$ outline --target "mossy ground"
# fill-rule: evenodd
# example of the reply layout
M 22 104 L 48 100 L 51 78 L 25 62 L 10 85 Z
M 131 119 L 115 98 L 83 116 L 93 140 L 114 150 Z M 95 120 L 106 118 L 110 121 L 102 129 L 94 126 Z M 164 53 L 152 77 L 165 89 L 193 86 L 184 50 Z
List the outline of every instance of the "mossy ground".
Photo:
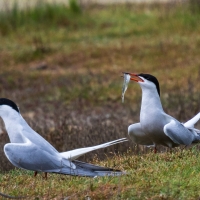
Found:
M 7 173 L 0 175 L 0 180 L 1 192 L 16 196 L 27 196 L 27 199 L 86 199 L 87 196 L 93 199 L 164 199 L 198 199 L 200 195 L 199 189 L 200 168 L 199 151 L 196 147 L 192 147 L 186 150 L 177 149 L 172 152 L 158 153 L 159 154 L 150 153 L 141 155 L 133 155 L 133 152 L 125 153 L 121 155 L 115 155 L 112 159 L 101 161 L 93 160 L 93 163 L 111 167 L 116 167 L 127 172 L 127 174 L 120 177 L 100 177 L 96 178 L 78 177 L 72 177 L 63 175 L 49 174 L 47 180 L 44 179 L 40 173 L 37 177 L 33 177 L 33 172 L 21 170 L 13 170 Z

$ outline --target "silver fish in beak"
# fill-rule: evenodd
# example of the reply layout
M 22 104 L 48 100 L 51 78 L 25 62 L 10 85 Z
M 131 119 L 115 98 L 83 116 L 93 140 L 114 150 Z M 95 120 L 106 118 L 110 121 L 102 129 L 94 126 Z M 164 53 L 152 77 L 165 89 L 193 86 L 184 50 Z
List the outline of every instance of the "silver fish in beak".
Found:
M 122 88 L 122 103 L 124 103 L 124 96 L 126 91 L 128 87 L 128 84 L 130 80 L 131 76 L 127 73 L 123 73 L 124 80 Z

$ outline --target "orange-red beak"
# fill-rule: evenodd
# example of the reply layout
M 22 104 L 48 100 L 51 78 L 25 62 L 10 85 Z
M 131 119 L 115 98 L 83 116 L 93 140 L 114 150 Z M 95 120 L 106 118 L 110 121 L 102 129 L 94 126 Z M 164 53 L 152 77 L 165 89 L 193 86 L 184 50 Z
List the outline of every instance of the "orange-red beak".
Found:
M 137 82 L 144 82 L 143 79 L 140 78 L 137 74 L 133 73 L 125 72 L 121 72 L 124 74 L 129 74 L 131 76 L 130 80 Z

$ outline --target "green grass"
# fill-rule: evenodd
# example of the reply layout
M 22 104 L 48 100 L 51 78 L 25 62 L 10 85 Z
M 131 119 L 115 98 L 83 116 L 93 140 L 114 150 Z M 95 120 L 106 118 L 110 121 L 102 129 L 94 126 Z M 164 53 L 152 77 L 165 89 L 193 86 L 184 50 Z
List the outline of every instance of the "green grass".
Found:
M 116 165 L 120 169 L 125 170 L 127 174 L 120 177 L 103 177 L 93 179 L 84 177 L 73 177 L 62 175 L 49 174 L 48 180 L 43 180 L 41 173 L 37 177 L 33 177 L 33 172 L 21 170 L 14 170 L 0 175 L 0 180 L 1 192 L 8 193 L 15 196 L 27 196 L 31 199 L 37 198 L 40 199 L 51 199 L 56 197 L 58 199 L 68 197 L 72 197 L 68 199 L 83 199 L 87 196 L 93 199 L 183 199 L 196 199 L 200 197 L 199 186 L 200 171 L 199 166 L 199 150 L 193 146 L 191 149 L 183 150 L 180 149 L 176 150 L 172 153 L 159 153 L 157 154 L 149 153 L 145 155 L 134 155 L 130 152 L 119 156 L 115 155 L 113 158 L 103 162 L 92 161 L 98 164 L 112 167 Z
M 75 12 L 63 5 L 38 4 L 35 9 L 21 11 L 15 6 L 11 11 L 0 13 L 0 32 L 4 39 L 3 45 L 5 52 L 11 50 L 11 53 L 17 62 L 26 62 L 38 59 L 45 58 L 49 53 L 61 51 L 69 53 L 73 53 L 75 49 L 86 51 L 92 47 L 109 48 L 110 46 L 114 48 L 121 48 L 122 40 L 124 45 L 128 44 L 132 46 L 138 45 L 142 48 L 146 49 L 146 53 L 150 56 L 146 47 L 146 42 L 150 40 L 151 49 L 156 48 L 160 45 L 164 45 L 170 41 L 171 45 L 178 45 L 182 43 L 189 46 L 189 40 L 184 38 L 195 32 L 198 33 L 199 29 L 199 20 L 200 16 L 198 13 L 192 14 L 189 10 L 184 7 L 167 9 L 167 7 L 158 5 L 148 9 L 144 6 L 134 6 L 127 7 L 122 5 L 121 7 L 117 6 L 101 9 L 95 8 L 81 12 Z M 194 34 L 195 42 L 199 41 L 199 37 Z M 20 46 L 20 52 L 15 50 Z M 100 52 L 97 52 L 97 57 Z

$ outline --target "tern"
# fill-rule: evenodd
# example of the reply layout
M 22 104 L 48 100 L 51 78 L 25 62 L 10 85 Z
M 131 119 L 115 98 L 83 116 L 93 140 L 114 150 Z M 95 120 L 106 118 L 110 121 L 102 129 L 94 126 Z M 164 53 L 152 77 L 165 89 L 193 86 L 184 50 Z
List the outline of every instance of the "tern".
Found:
M 119 139 L 114 141 L 99 145 L 91 147 L 76 149 L 71 151 L 59 153 L 53 146 L 31 128 L 24 119 L 21 115 L 19 109 L 16 104 L 12 101 L 8 99 L 4 98 L 0 98 L 0 117 L 4 120 L 5 127 L 10 139 L 10 143 L 5 144 L 4 149 L 5 154 L 9 161 L 15 166 L 24 169 L 35 171 L 35 177 L 38 171 L 45 172 L 45 178 L 47 178 L 47 172 L 50 172 L 64 174 L 78 176 L 87 176 L 91 177 L 100 176 L 106 176 L 121 175 L 125 173 L 123 172 L 109 168 L 103 167 L 98 166 L 87 163 L 82 162 L 75 160 L 80 156 L 91 151 L 102 148 L 107 147 L 114 144 L 127 141 L 126 138 Z
M 156 148 L 159 144 L 170 148 L 176 147 L 180 145 L 189 145 L 193 143 L 196 143 L 200 141 L 200 130 L 194 128 L 194 126 L 200 118 L 200 113 L 199 113 L 189 121 L 185 123 L 180 122 L 176 119 L 169 115 L 164 112 L 160 99 L 160 87 L 157 78 L 152 75 L 148 74 L 142 74 L 126 73 L 123 74 L 127 75 L 130 80 L 137 82 L 140 86 L 142 90 L 142 98 L 140 114 L 140 122 L 133 124 L 128 127 L 128 133 L 130 137 L 135 143 L 149 146 L 153 145 L 155 154 L 157 150 Z

